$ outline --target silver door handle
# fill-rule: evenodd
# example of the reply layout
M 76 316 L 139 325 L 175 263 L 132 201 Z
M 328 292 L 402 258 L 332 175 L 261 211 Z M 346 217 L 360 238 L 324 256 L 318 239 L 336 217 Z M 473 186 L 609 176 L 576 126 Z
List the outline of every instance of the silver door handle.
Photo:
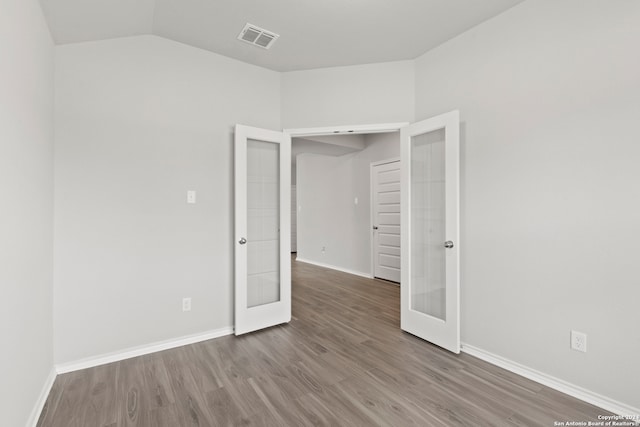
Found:
M 454 247 L 454 243 L 451 241 L 447 241 L 444 243 L 444 247 L 448 249 L 450 249 Z
M 374 230 L 378 230 L 378 226 L 375 226 L 374 224 L 373 229 Z
M 247 243 L 247 241 L 244 237 L 239 240 L 239 244 L 243 245 Z

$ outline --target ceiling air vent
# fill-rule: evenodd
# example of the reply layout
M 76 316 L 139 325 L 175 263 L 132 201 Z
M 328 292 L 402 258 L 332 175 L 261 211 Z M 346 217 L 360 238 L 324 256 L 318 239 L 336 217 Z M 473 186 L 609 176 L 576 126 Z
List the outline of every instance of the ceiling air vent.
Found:
M 278 39 L 279 35 L 269 31 L 263 29 L 254 25 L 247 23 L 239 35 L 238 39 L 248 43 L 265 49 L 270 49 L 274 42 Z

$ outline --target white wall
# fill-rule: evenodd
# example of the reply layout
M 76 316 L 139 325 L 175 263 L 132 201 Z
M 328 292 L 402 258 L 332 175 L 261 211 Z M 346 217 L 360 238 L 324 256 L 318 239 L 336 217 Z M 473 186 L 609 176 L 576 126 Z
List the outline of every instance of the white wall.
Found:
M 297 180 L 298 204 L 301 208 L 298 213 L 298 258 L 368 275 L 371 274 L 370 175 L 370 164 L 376 161 L 399 157 L 399 132 L 385 134 L 372 134 L 365 137 L 366 148 L 358 152 L 337 157 L 312 154 L 300 154 L 297 160 Z M 359 204 L 354 204 L 357 197 Z
M 232 257 L 231 126 L 237 122 L 273 129 L 414 120 L 459 108 L 463 118 L 462 171 L 462 338 L 468 343 L 635 406 L 640 406 L 633 380 L 640 377 L 634 355 L 640 353 L 640 336 L 634 333 L 639 292 L 634 267 L 638 251 L 638 174 L 640 95 L 638 54 L 640 4 L 634 0 L 605 3 L 594 0 L 559 2 L 526 2 L 454 39 L 414 61 L 312 70 L 278 74 L 165 40 L 147 36 L 57 47 L 56 253 L 55 292 L 56 361 L 63 362 L 177 336 L 228 326 L 232 323 Z M 327 217 L 354 222 L 366 207 L 366 219 L 351 231 L 348 243 L 312 235 L 306 257 L 357 271 L 369 272 L 370 252 L 357 250 L 353 242 L 365 243 L 361 228 L 369 235 L 368 196 L 353 175 L 354 155 L 329 160 L 307 155 L 301 160 L 308 165 L 298 176 L 312 192 L 338 188 L 340 210 L 326 210 Z M 589 334 L 589 353 L 583 354 L 568 350 L 568 335 L 571 327 Z M 21 65 L 0 81 L 10 90 L 29 89 L 14 83 L 13 74 L 26 79 L 25 70 L 44 74 L 46 68 Z M 24 22 L 3 11 L 3 29 L 23 30 Z M 198 189 L 198 205 L 184 204 L 186 189 Z M 193 296 L 193 312 L 182 314 L 179 299 Z M 24 192 L 8 189 L 10 196 L 30 197 L 47 191 Z M 328 247 L 323 259 L 318 255 L 320 246 Z M 1 48 L 17 49 L 17 41 Z
M 414 116 L 414 61 L 400 61 L 395 62 L 288 72 L 282 74 L 282 115 L 284 128 L 295 128 L 400 122 L 412 121 Z
M 141 36 L 57 47 L 56 88 L 55 321 L 55 362 L 61 363 L 200 332 L 233 326 L 233 287 L 232 215 L 233 201 L 233 125 L 239 123 L 273 129 L 280 129 L 280 74 L 154 36 Z M 186 190 L 197 190 L 197 205 L 186 205 Z M 181 312 L 181 298 L 192 297 L 192 312 Z
M 637 164 L 640 157 L 640 54 L 640 2 L 628 0 L 610 2 L 571 0 L 560 2 L 528 1 L 479 26 L 419 58 L 416 64 L 416 119 L 423 119 L 458 107 L 462 118 L 462 341 L 636 407 L 640 407 L 639 376 L 640 335 L 637 331 L 640 293 L 637 265 L 640 248 L 640 169 Z M 585 355 L 568 349 L 571 328 L 588 334 L 588 351 Z
M 0 219 L 0 339 L 2 343 L 0 354 L 0 411 L 3 426 L 24 426 L 35 407 L 53 367 L 52 293 L 53 141 L 53 48 L 48 29 L 36 0 L 0 0 L 0 114 Z

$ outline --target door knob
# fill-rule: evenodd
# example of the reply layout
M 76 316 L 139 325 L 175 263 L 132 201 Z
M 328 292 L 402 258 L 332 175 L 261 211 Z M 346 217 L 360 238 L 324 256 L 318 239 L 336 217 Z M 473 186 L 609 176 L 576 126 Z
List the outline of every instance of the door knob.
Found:
M 374 224 L 373 229 L 374 230 L 378 230 L 378 226 L 375 226 Z
M 448 249 L 450 249 L 454 247 L 454 243 L 451 241 L 447 241 L 444 243 L 444 247 Z
M 239 244 L 243 245 L 247 243 L 247 241 L 244 237 L 239 240 Z

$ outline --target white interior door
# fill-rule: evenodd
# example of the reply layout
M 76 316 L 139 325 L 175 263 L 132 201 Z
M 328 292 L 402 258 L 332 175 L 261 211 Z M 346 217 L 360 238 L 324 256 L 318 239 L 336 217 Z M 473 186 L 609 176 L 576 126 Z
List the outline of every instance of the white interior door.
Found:
M 235 234 L 234 238 L 235 256 L 235 334 L 238 335 L 290 321 L 291 315 L 290 234 L 290 219 L 291 137 L 284 133 L 240 125 L 236 125 L 235 132 Z
M 454 111 L 401 128 L 401 161 L 403 165 L 401 179 L 402 186 L 401 203 L 402 218 L 401 225 L 402 261 L 401 276 L 401 328 L 406 331 L 455 353 L 460 352 L 459 288 L 459 111 Z
M 374 277 L 396 282 L 401 282 L 401 255 L 400 204 L 401 200 L 400 191 L 400 160 L 385 162 L 379 162 L 371 165 L 372 197 L 373 255 Z

